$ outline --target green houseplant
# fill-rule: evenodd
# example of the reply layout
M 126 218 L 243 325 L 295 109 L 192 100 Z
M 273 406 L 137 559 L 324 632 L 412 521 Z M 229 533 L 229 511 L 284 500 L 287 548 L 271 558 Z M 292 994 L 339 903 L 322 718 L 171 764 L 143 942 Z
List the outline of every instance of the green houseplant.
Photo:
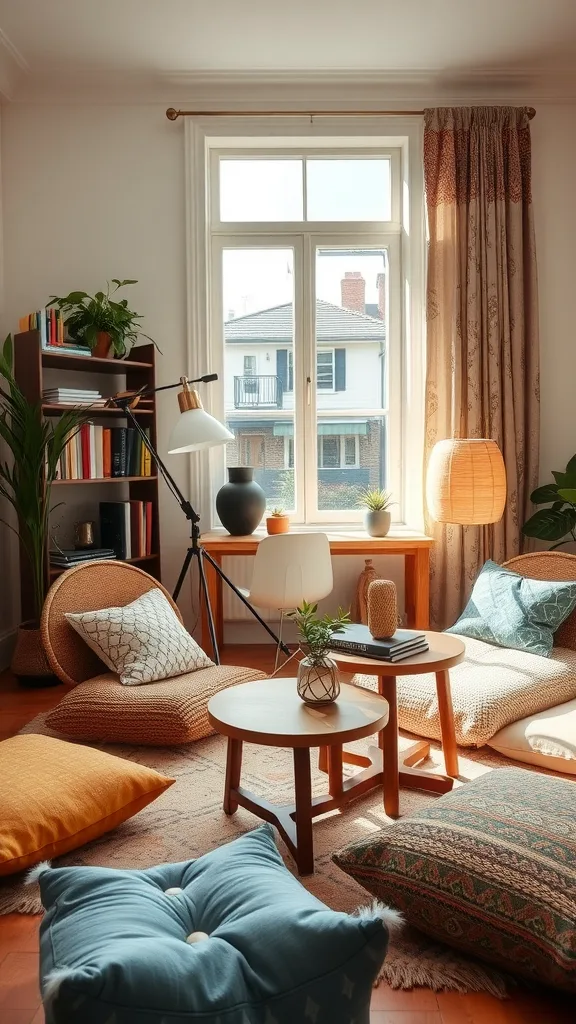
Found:
M 532 502 L 536 505 L 547 505 L 550 507 L 538 509 L 524 524 L 522 530 L 525 536 L 552 543 L 551 550 L 568 543 L 576 542 L 576 454 L 569 461 L 563 472 L 553 471 L 554 482 L 543 485 L 535 489 L 530 496 Z
M 298 665 L 297 688 L 298 695 L 306 703 L 320 705 L 332 703 L 338 697 L 340 690 L 337 664 L 328 656 L 333 636 L 343 632 L 346 625 L 350 623 L 350 614 L 339 607 L 336 617 L 327 616 L 317 617 L 317 605 L 304 601 L 290 616 L 296 623 L 301 643 L 306 653 Z
M 107 285 L 106 292 L 100 291 L 91 296 L 84 291 L 72 291 L 65 297 L 52 296 L 49 305 L 55 305 L 62 311 L 66 328 L 71 339 L 90 348 L 93 355 L 103 358 L 113 355 L 117 357 L 124 357 L 141 335 L 154 343 L 152 339 L 142 331 L 140 323 L 142 316 L 129 308 L 127 299 L 117 300 L 111 297 L 120 289 L 139 282 L 128 279 L 112 279 Z
M 33 663 L 35 651 L 38 666 L 44 661 L 46 670 L 30 674 L 39 676 L 50 674 L 43 655 L 39 629 L 39 621 L 47 586 L 47 573 L 46 546 L 48 538 L 51 506 L 51 486 L 57 474 L 59 460 L 70 436 L 86 418 L 86 414 L 75 409 L 66 410 L 57 420 L 42 419 L 40 406 L 29 403 L 16 382 L 13 372 L 13 339 L 8 335 L 0 353 L 0 427 L 0 438 L 12 457 L 10 462 L 0 458 L 0 494 L 15 510 L 18 519 L 14 526 L 3 517 L 0 520 L 19 537 L 22 552 L 30 563 L 35 614 L 34 621 L 21 624 L 18 647 L 26 648 Z
M 378 488 L 366 488 L 360 494 L 357 500 L 357 505 L 364 508 L 364 523 L 366 531 L 371 537 L 385 537 L 389 531 L 391 523 L 391 514 L 389 510 L 393 504 L 391 492 Z

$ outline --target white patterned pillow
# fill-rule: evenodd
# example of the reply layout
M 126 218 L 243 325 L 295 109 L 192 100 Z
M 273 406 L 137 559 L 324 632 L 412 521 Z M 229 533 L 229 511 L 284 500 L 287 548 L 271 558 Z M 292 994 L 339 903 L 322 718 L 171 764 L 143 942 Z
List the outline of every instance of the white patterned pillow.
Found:
M 161 590 L 154 588 L 125 607 L 115 607 L 80 613 L 66 613 L 66 619 L 88 645 L 112 671 L 117 673 L 122 684 L 131 685 L 154 682 L 213 666 L 212 662 L 183 626 Z

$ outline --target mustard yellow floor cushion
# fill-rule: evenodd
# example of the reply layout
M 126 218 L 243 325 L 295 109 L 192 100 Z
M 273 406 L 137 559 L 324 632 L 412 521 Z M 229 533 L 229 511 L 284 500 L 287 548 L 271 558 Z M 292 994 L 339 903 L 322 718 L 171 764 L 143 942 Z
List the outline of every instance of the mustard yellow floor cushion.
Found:
M 31 734 L 15 736 L 0 742 L 0 876 L 18 872 L 38 862 L 64 854 L 104 834 L 132 816 L 164 792 L 175 780 L 165 777 L 146 767 L 101 751 L 45 736 Z

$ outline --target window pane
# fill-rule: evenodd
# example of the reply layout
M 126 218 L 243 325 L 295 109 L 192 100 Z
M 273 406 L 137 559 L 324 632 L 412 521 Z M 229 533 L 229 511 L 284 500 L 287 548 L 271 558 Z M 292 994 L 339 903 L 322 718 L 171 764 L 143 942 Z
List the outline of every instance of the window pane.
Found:
M 318 509 L 323 510 L 355 510 L 360 491 L 366 487 L 386 487 L 387 467 L 386 431 L 387 389 L 387 296 L 388 264 L 386 251 L 382 249 L 326 248 L 317 249 L 316 268 L 316 319 L 318 474 Z M 330 389 L 326 383 L 329 374 L 331 378 Z
M 279 222 L 303 220 L 303 184 L 302 161 L 298 159 L 286 160 L 256 159 L 234 160 L 221 159 L 220 164 L 220 220 L 225 221 Z
M 281 506 L 288 511 L 294 511 L 294 405 L 293 382 L 289 380 L 289 367 L 293 377 L 293 252 L 292 248 L 274 249 L 225 249 L 223 254 L 224 382 L 226 424 L 236 438 L 226 446 L 227 466 L 253 466 L 254 476 L 266 492 L 268 508 Z
M 356 221 L 391 220 L 391 210 L 390 161 L 386 159 L 310 159 L 306 161 L 307 181 L 307 220 Z

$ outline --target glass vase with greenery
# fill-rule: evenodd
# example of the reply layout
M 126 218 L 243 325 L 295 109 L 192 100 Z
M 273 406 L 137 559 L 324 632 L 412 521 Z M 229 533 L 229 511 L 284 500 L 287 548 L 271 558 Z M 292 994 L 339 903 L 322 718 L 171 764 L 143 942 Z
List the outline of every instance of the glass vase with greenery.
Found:
M 139 282 L 129 279 L 112 279 L 107 285 L 106 291 L 100 291 L 91 296 L 83 291 L 72 291 L 65 297 L 52 296 L 49 305 L 56 305 L 63 314 L 65 327 L 70 338 L 80 345 L 86 345 L 93 351 L 102 340 L 103 336 L 109 338 L 113 353 L 119 358 L 127 354 L 140 336 L 156 344 L 149 336 L 142 331 L 140 323 L 142 316 L 129 308 L 127 299 L 117 300 L 111 297 L 120 289 Z
M 49 533 L 49 520 L 51 509 L 51 487 L 57 476 L 59 461 L 69 439 L 85 420 L 88 413 L 75 409 L 66 410 L 56 419 L 43 419 L 40 405 L 29 403 L 14 378 L 12 337 L 7 335 L 0 354 L 0 377 L 4 379 L 0 386 L 0 437 L 11 456 L 11 460 L 0 459 L 0 493 L 13 507 L 17 517 L 13 526 L 4 517 L 0 520 L 19 537 L 21 548 L 29 560 L 31 571 L 35 621 L 33 625 L 38 626 L 47 587 L 47 566 L 46 549 Z
M 305 656 L 298 665 L 297 692 L 305 703 L 319 705 L 332 703 L 338 697 L 340 690 L 337 664 L 328 656 L 334 635 L 344 632 L 344 627 L 350 623 L 350 613 L 339 608 L 336 617 L 327 616 L 317 617 L 318 605 L 304 601 L 301 606 L 288 615 L 295 621 Z

